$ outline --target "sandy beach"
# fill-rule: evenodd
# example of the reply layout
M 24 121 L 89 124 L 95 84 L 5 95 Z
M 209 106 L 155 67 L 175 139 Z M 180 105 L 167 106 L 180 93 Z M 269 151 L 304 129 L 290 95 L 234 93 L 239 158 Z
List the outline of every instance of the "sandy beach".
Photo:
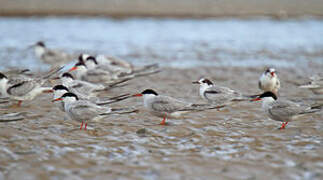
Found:
M 76 1 L 72 0 L 52 0 L 48 1 L 40 0 L 31 0 L 27 1 L 21 0 L 16 1 L 6 0 L 0 0 L 0 15 L 11 16 L 38 15 L 100 15 L 120 17 L 135 16 L 182 17 L 225 17 L 232 16 L 237 17 L 260 16 L 269 16 L 281 18 L 300 16 L 323 16 L 323 2 L 316 0 L 273 0 L 269 1 L 265 0 L 215 0 L 217 1 L 203 0 L 196 1 L 194 0 L 176 0 L 176 1 L 160 0 L 91 0 L 93 1 L 81 0 Z

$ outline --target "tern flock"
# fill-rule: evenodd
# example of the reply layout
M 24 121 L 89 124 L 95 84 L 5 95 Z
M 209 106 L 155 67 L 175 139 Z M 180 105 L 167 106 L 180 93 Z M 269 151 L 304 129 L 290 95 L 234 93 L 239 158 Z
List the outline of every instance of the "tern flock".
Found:
M 278 99 L 278 94 L 280 87 L 280 82 L 275 68 L 267 68 L 261 75 L 259 79 L 259 87 L 263 93 L 255 95 L 246 95 L 240 92 L 226 87 L 222 87 L 217 85 L 207 78 L 202 78 L 192 84 L 199 84 L 199 94 L 204 101 L 205 99 L 205 104 L 199 104 L 181 101 L 172 97 L 160 95 L 154 90 L 150 89 L 146 89 L 140 93 L 134 94 L 122 94 L 115 97 L 99 98 L 97 95 L 110 89 L 125 85 L 125 82 L 138 77 L 146 76 L 160 72 L 158 65 L 154 64 L 141 67 L 137 67 L 130 63 L 124 60 L 110 56 L 102 55 L 93 56 L 88 54 L 81 54 L 78 56 L 71 55 L 62 51 L 50 49 L 46 47 L 44 42 L 38 42 L 33 46 L 35 55 L 39 60 L 52 66 L 51 70 L 46 74 L 40 77 L 34 77 L 27 74 L 28 70 L 18 70 L 10 76 L 0 72 L 0 92 L 2 101 L 8 99 L 18 101 L 15 106 L 21 106 L 23 101 L 30 101 L 36 98 L 42 93 L 53 93 L 53 98 L 52 102 L 63 112 L 65 112 L 68 118 L 77 121 L 81 123 L 80 129 L 87 129 L 87 122 L 95 120 L 102 119 L 112 114 L 122 114 L 135 113 L 138 111 L 131 107 L 118 109 L 109 107 L 110 104 L 119 102 L 132 97 L 143 97 L 143 106 L 153 115 L 163 118 L 161 125 L 166 125 L 166 119 L 180 116 L 185 113 L 192 112 L 198 112 L 206 110 L 217 109 L 229 106 L 234 103 L 245 102 L 262 101 L 262 108 L 269 118 L 283 123 L 280 129 L 284 129 L 289 122 L 300 115 L 317 112 L 321 110 L 322 105 L 311 106 L 297 103 L 287 100 Z M 307 88 L 319 95 L 323 94 L 323 75 L 317 75 L 310 78 L 310 82 L 299 87 L 302 88 Z M 77 59 L 75 65 L 66 72 L 62 72 L 63 66 L 75 59 Z M 52 83 L 52 80 L 61 80 L 53 86 L 44 86 L 48 81 Z

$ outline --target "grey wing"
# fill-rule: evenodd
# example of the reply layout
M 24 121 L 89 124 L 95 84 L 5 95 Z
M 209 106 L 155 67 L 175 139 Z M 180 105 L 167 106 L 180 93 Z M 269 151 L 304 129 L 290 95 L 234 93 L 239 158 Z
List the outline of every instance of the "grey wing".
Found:
M 43 56 L 42 55 L 42 59 L 46 62 L 51 63 L 58 63 L 67 62 L 73 59 L 73 57 L 66 53 L 62 51 L 58 50 L 47 50 Z
M 23 77 L 19 77 L 21 76 L 17 77 L 14 77 L 9 79 L 8 84 L 13 85 L 21 83 L 25 81 L 31 80 L 31 78 Z
M 227 101 L 239 96 L 239 94 L 229 88 L 223 87 L 212 87 L 205 91 L 205 96 L 209 99 L 213 101 L 218 101 L 216 102 L 220 103 L 224 101 Z
M 280 101 L 278 100 L 273 104 L 269 110 L 269 113 L 275 116 L 284 117 L 288 117 L 299 114 L 305 110 L 305 107 L 295 103 L 288 101 Z
M 156 98 L 154 102 L 153 102 L 151 106 L 154 111 L 159 111 L 171 113 L 172 112 L 179 111 L 183 109 L 189 105 L 186 103 L 173 98 L 165 96 L 161 96 L 161 97 Z
M 80 101 L 79 102 L 72 107 L 71 107 L 69 111 L 74 117 L 79 119 L 82 120 L 90 120 L 99 115 L 107 111 L 102 108 L 96 108 L 98 107 L 88 102 L 84 102 Z
M 87 72 L 86 76 L 83 77 L 83 80 L 95 83 L 108 81 L 112 80 L 111 74 L 109 74 L 109 73 L 105 71 L 98 70 L 92 71 L 92 70 Z
M 38 84 L 34 81 L 23 81 L 19 83 L 11 86 L 7 89 L 7 93 L 10 95 L 15 96 L 22 96 L 31 91 L 35 88 L 36 88 Z

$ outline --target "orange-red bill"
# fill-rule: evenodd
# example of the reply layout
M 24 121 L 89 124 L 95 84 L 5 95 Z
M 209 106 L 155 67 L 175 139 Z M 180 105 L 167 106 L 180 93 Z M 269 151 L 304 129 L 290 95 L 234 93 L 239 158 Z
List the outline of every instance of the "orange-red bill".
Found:
M 134 94 L 133 97 L 141 97 L 143 95 L 141 94 Z
M 275 72 L 271 72 L 271 76 L 274 76 Z
M 260 98 L 255 98 L 250 101 L 260 101 L 262 99 Z
M 53 90 L 44 90 L 43 93 L 53 93 Z
M 69 72 L 76 70 L 78 68 L 75 66 L 71 68 L 70 67 Z
M 52 102 L 64 100 L 61 98 L 57 98 L 53 100 L 52 101 Z

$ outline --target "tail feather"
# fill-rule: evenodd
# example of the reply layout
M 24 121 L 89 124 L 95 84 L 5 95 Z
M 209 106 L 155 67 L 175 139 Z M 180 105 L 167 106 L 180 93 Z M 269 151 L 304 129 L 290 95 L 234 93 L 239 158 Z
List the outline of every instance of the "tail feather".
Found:
M 137 109 L 129 108 L 122 108 L 116 109 L 118 108 L 114 108 L 110 110 L 112 111 L 110 112 L 101 114 L 99 115 L 104 115 L 119 114 L 128 114 L 138 112 L 138 111 Z
M 114 87 L 115 87 L 120 84 L 128 81 L 132 79 L 133 78 L 123 78 L 123 79 L 115 81 L 116 82 L 108 83 L 107 86 L 109 86 L 104 89 L 107 90 L 108 90 Z
M 222 105 L 206 104 L 191 104 L 190 106 L 182 109 L 179 111 L 202 111 L 214 109 L 219 109 L 224 107 L 227 105 Z
M 305 111 L 300 113 L 301 114 L 315 113 L 316 112 L 321 111 L 321 110 L 323 106 L 322 104 L 320 105 L 318 105 L 310 107 L 309 109 Z
M 110 104 L 124 100 L 132 96 L 129 94 L 125 94 L 123 95 L 122 95 L 110 98 L 106 101 L 100 102 L 95 103 L 98 105 L 105 105 Z

